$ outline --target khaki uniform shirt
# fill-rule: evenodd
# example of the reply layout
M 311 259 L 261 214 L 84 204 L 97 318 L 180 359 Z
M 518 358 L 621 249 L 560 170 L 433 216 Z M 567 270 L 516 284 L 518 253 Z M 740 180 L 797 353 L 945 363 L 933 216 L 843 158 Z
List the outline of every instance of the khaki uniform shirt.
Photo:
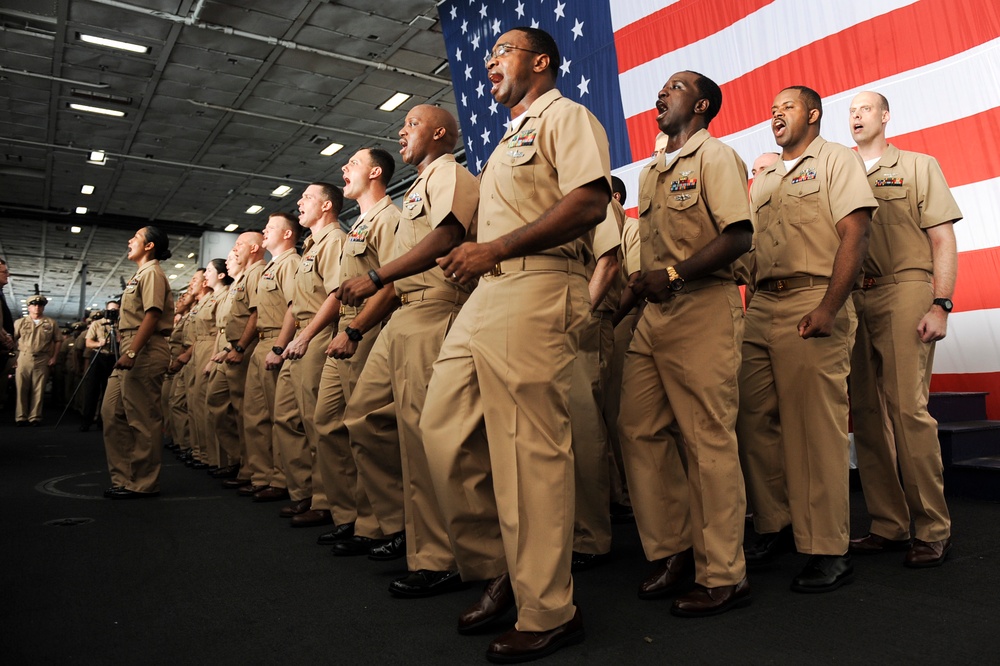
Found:
M 30 317 L 21 317 L 15 322 L 14 337 L 18 342 L 18 347 L 21 353 L 35 354 L 52 353 L 54 342 L 62 342 L 63 334 L 55 320 L 49 317 L 41 316 L 40 323 L 35 324 Z
M 344 242 L 339 272 L 339 283 L 361 275 L 366 275 L 370 270 L 380 268 L 384 263 L 388 263 L 393 257 L 393 240 L 400 217 L 400 209 L 395 206 L 389 197 L 385 196 L 355 222 Z
M 110 321 L 105 318 L 101 318 L 90 323 L 84 335 L 83 347 L 92 353 L 97 352 L 108 355 L 111 355 L 111 345 L 106 342 L 111 334 L 112 328 Z M 99 350 L 90 349 L 85 344 L 87 340 L 95 342 L 99 342 L 103 339 L 105 342 L 104 346 Z
M 394 258 L 403 255 L 414 247 L 451 215 L 466 230 L 465 241 L 476 241 L 476 219 L 479 202 L 479 187 L 476 178 L 463 166 L 459 165 L 452 154 L 446 154 L 439 157 L 426 167 L 406 192 L 394 244 Z M 447 280 L 441 268 L 435 265 L 430 270 L 395 281 L 396 293 L 401 294 L 429 288 L 443 288 L 471 293 L 474 284 L 459 285 Z
M 622 263 L 623 275 L 626 279 L 633 273 L 641 271 L 641 254 L 639 232 L 639 223 L 638 218 L 626 217 L 622 231 Z
M 119 314 L 120 331 L 138 330 L 147 310 L 158 309 L 160 313 L 155 332 L 164 335 L 169 334 L 173 325 L 174 305 L 169 283 L 157 260 L 150 260 L 140 267 L 127 284 L 122 296 Z
M 224 295 L 211 293 L 200 302 L 191 311 L 190 324 L 187 332 L 189 345 L 208 336 L 217 336 L 218 329 L 216 321 L 217 308 Z
M 613 249 L 615 249 L 620 262 L 622 254 L 622 233 L 626 216 L 624 209 L 618 201 L 612 198 L 609 203 L 606 218 L 594 229 L 594 248 L 595 265 L 587 268 L 592 270 L 596 265 L 596 261 Z M 593 306 L 594 311 L 614 312 L 617 307 L 624 284 L 618 275 L 613 281 L 605 297 L 602 302 Z
M 184 329 L 190 316 L 190 309 L 175 324 L 168 339 L 168 342 L 171 354 L 171 358 L 177 358 L 183 351 L 185 347 Z
M 606 132 L 596 117 L 583 106 L 563 97 L 556 88 L 538 97 L 524 114 L 518 126 L 510 128 L 500 141 L 480 175 L 481 180 L 478 225 L 479 242 L 488 242 L 533 222 L 573 190 L 593 182 L 603 180 L 610 193 L 610 159 Z M 586 265 L 593 259 L 593 230 L 579 238 L 559 246 L 545 250 L 541 254 L 574 259 Z
M 246 269 L 240 277 L 231 284 L 224 300 L 220 304 L 216 315 L 218 326 L 224 331 L 225 339 L 231 343 L 237 343 L 242 336 L 250 316 L 250 293 L 256 290 L 256 285 L 265 265 L 260 260 Z
M 299 256 L 293 247 L 275 257 L 263 268 L 255 291 L 251 292 L 249 307 L 257 311 L 257 328 L 260 332 L 280 330 L 287 309 L 294 295 L 294 277 L 299 261 Z
M 962 219 L 962 214 L 949 188 L 937 161 L 932 156 L 901 150 L 890 144 L 879 160 L 867 174 L 869 184 L 880 206 L 873 217 L 867 258 L 863 266 L 866 277 L 888 276 L 905 270 L 918 269 L 933 273 L 932 253 L 926 230 L 937 225 Z
M 303 254 L 294 278 L 294 293 L 291 305 L 293 314 L 298 322 L 306 322 L 313 318 L 329 294 L 336 290 L 340 283 L 340 256 L 344 243 L 345 235 L 336 221 L 311 234 L 304 244 Z
M 757 281 L 813 276 L 827 278 L 832 276 L 834 259 L 841 242 L 835 225 L 850 213 L 863 208 L 876 209 L 878 205 L 865 178 L 864 170 L 855 153 L 844 146 L 817 137 L 807 148 L 790 173 L 786 173 L 784 162 L 780 160 L 756 177 L 751 189 L 754 217 Z
M 747 173 L 744 163 L 735 151 L 702 129 L 689 138 L 671 164 L 665 165 L 663 155 L 657 153 L 641 172 L 639 199 L 640 260 L 642 273 L 663 269 L 689 258 L 717 237 L 731 224 L 750 220 L 750 212 L 746 193 Z M 734 262 L 713 272 L 712 277 L 735 282 L 740 279 L 741 264 Z

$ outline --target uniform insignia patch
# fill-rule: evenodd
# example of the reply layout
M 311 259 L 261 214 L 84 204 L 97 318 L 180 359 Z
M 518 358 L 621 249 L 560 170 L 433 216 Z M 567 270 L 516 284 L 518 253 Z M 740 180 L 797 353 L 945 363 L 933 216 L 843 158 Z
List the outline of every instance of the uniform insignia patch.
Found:
M 361 223 L 363 224 L 357 225 L 353 228 L 348 236 L 348 242 L 364 242 L 370 230 L 370 226 L 366 223 Z
M 675 197 L 675 201 L 681 202 L 689 200 L 692 196 L 685 194 L 680 194 Z
M 532 129 L 528 129 L 522 130 L 511 137 L 508 141 L 508 148 L 514 148 L 533 145 L 537 132 L 533 127 Z
M 887 173 L 881 178 L 875 180 L 875 187 L 899 187 L 903 186 L 904 180 L 902 177 L 894 173 Z
M 817 175 L 816 171 L 811 168 L 805 168 L 799 172 L 796 176 L 791 179 L 791 184 L 796 184 L 807 181 L 816 179 Z

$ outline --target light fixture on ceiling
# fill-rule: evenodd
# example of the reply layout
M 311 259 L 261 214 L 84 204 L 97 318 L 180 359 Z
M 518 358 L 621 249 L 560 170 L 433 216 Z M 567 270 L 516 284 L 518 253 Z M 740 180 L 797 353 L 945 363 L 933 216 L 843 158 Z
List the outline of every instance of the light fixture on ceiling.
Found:
M 70 109 L 101 115 L 116 117 L 123 117 L 126 115 L 124 112 L 117 110 L 74 103 L 69 103 L 68 106 Z
M 86 184 L 81 187 L 81 193 L 85 195 L 92 195 L 95 190 L 95 186 Z
M 175 268 L 182 269 L 180 268 L 184 268 L 184 264 L 182 263 L 177 263 L 176 265 L 175 263 Z
M 281 197 L 285 196 L 292 191 L 292 187 L 285 185 L 280 185 L 274 189 L 271 193 L 272 196 Z
M 187 255 L 187 258 L 193 258 L 196 256 L 194 252 L 192 252 Z
M 172 274 L 168 276 L 168 277 L 169 280 L 173 280 L 177 278 L 178 277 L 176 274 Z
M 76 234 L 77 234 L 81 233 L 82 229 L 81 227 L 77 226 L 71 226 L 70 229 L 71 233 Z M 83 208 L 84 212 L 87 210 Z
M 85 34 L 78 33 L 78 39 L 83 42 L 96 45 L 137 53 L 144 54 L 149 52 L 149 47 L 127 42 Z
M 319 154 L 326 156 L 331 156 L 343 149 L 344 145 L 334 142 L 325 147 Z
M 107 161 L 107 155 L 102 151 L 92 151 L 89 156 L 88 163 L 98 165 L 105 165 Z
M 224 230 L 224 231 L 228 232 L 232 232 L 236 230 L 239 226 L 238 224 L 233 223 L 228 225 L 227 225 Z
M 244 211 L 248 214 L 256 214 L 264 210 L 263 206 L 257 205 L 252 205 Z
M 79 206 L 80 207 L 76 207 L 75 212 L 77 214 L 83 215 L 87 213 L 88 212 L 88 208 L 87 207 Z
M 381 105 L 377 108 L 380 110 L 387 111 L 393 111 L 395 110 L 411 97 L 411 95 L 399 92 L 398 92 L 393 95 Z

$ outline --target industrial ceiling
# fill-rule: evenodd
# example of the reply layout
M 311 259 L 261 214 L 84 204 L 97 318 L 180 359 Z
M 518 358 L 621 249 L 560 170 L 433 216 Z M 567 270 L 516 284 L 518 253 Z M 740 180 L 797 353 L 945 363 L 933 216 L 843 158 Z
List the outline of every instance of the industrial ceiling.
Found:
M 183 288 L 194 269 L 212 257 L 198 257 L 200 234 L 236 224 L 238 231 L 263 228 L 268 211 L 295 211 L 299 192 L 310 182 L 324 179 L 341 185 L 340 166 L 359 148 L 378 144 L 398 155 L 397 133 L 408 109 L 426 102 L 457 112 L 434 0 L 279 0 L 0 0 L 0 256 L 6 259 L 13 274 L 5 295 L 15 313 L 36 287 L 51 301 L 45 313 L 65 322 L 76 319 L 83 308 L 102 303 L 120 292 L 120 279 L 129 279 L 135 267 L 125 258 L 126 242 L 137 228 L 153 223 L 169 233 L 174 257 L 164 265 L 175 289 Z M 90 42 L 94 37 L 125 42 L 147 49 L 140 53 Z M 396 194 L 416 174 L 397 159 Z M 393 112 L 377 108 L 398 91 L 410 96 Z M 119 112 L 120 116 L 99 115 L 70 104 Z M 331 157 L 319 153 L 333 142 L 344 147 Z M 292 188 L 287 195 L 271 194 L 281 184 Z

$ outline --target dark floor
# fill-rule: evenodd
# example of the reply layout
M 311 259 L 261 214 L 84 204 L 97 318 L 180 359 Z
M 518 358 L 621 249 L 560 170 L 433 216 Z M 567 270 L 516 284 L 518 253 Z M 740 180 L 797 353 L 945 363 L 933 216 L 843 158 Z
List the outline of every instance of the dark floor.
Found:
M 480 663 L 491 636 L 461 637 L 454 628 L 458 612 L 477 598 L 481 586 L 427 600 L 398 600 L 386 593 L 387 583 L 402 572 L 402 561 L 382 565 L 363 558 L 336 558 L 314 541 L 323 528 L 293 529 L 276 514 L 282 504 L 254 504 L 220 488 L 218 482 L 184 467 L 166 454 L 160 499 L 116 503 L 100 497 L 108 482 L 99 432 L 79 433 L 74 419 L 55 429 L 53 414 L 44 428 L 14 428 L 9 410 L 0 415 L 0 514 L 3 520 L 0 657 L 7 664 L 173 664 Z M 856 560 L 856 583 L 828 595 L 800 595 L 787 589 L 805 558 L 790 555 L 769 570 L 752 574 L 753 606 L 710 619 L 680 619 L 669 615 L 669 601 L 638 601 L 634 590 L 648 569 L 633 525 L 615 526 L 614 562 L 576 576 L 576 597 L 584 616 L 588 639 L 581 645 L 563 650 L 545 663 L 697 664 L 910 663 L 996 663 L 1000 639 L 1000 505 L 952 499 L 955 545 L 950 561 L 940 569 L 912 570 L 902 567 L 900 553 Z M 867 522 L 861 494 L 852 495 L 854 534 L 865 533 Z M 87 520 L 74 526 L 54 524 L 67 519 Z

